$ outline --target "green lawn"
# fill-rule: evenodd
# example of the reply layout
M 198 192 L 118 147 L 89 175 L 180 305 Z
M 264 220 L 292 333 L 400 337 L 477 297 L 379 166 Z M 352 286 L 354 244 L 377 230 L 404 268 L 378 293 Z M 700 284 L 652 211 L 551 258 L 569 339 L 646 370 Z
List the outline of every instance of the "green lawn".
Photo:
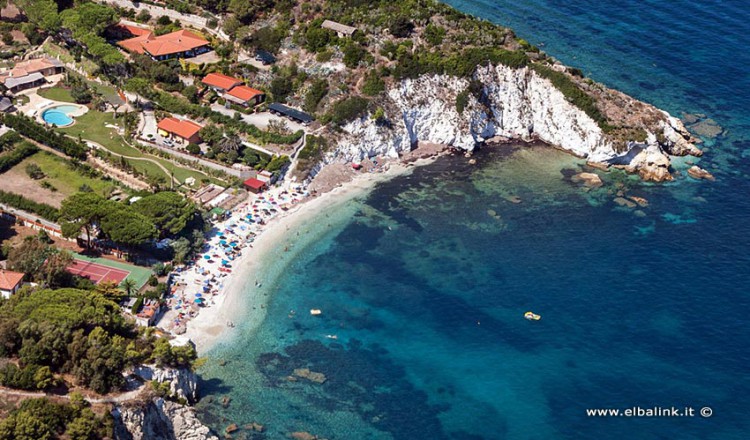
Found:
M 195 178 L 198 182 L 207 177 L 204 173 L 176 165 L 170 161 L 156 156 L 145 154 L 136 148 L 126 144 L 114 129 L 108 128 L 106 124 L 114 125 L 119 123 L 114 117 L 113 113 L 106 113 L 93 110 L 89 110 L 85 115 L 76 118 L 76 123 L 69 127 L 59 129 L 73 136 L 78 136 L 101 144 L 110 152 L 135 158 L 148 158 L 157 162 L 171 172 L 178 181 L 182 182 L 189 177 Z M 129 160 L 128 162 L 138 171 L 157 177 L 162 177 L 169 181 L 169 176 L 155 164 L 149 161 Z M 219 182 L 212 178 L 213 182 Z
M 114 183 L 101 179 L 84 176 L 81 172 L 71 167 L 69 162 L 62 158 L 45 151 L 40 151 L 27 158 L 14 167 L 20 169 L 23 173 L 28 164 L 34 163 L 38 165 L 46 176 L 44 180 L 49 182 L 63 194 L 67 196 L 78 192 L 83 185 L 87 185 L 95 192 L 103 196 L 108 197 L 112 190 L 117 187 Z
M 72 96 L 69 90 L 61 87 L 53 87 L 49 88 L 40 89 L 37 93 L 41 96 L 48 99 L 56 101 L 67 102 L 74 103 L 75 101 Z

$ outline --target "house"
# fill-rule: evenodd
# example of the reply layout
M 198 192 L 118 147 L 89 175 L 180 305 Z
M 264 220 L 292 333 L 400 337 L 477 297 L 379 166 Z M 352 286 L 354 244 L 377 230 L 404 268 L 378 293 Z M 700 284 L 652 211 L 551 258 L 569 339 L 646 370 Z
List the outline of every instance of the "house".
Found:
M 340 38 L 349 37 L 353 36 L 357 29 L 357 28 L 338 23 L 330 20 L 325 20 L 321 26 L 322 28 L 329 29 L 337 33 Z
M 194 194 L 189 198 L 200 205 L 205 205 L 209 203 L 214 199 L 224 192 L 226 188 L 220 186 L 212 183 L 201 188 Z
M 188 120 L 184 120 L 172 117 L 161 120 L 157 125 L 159 135 L 169 138 L 175 138 L 185 144 L 192 143 L 197 144 L 201 142 L 199 132 L 203 127 L 198 124 Z
M 159 300 L 151 299 L 146 299 L 143 304 L 140 310 L 136 315 L 136 322 L 137 324 L 145 327 L 152 326 L 156 323 L 161 312 L 161 304 Z
M 0 73 L 0 81 L 7 90 L 13 93 L 46 84 L 45 77 L 64 72 L 64 64 L 57 59 L 44 57 L 28 60 L 17 63 L 13 68 Z
M 276 60 L 274 56 L 268 51 L 262 49 L 258 49 L 255 53 L 255 60 L 260 62 L 264 65 L 268 65 L 273 64 Z
M 3 269 L 0 269 L 0 294 L 6 299 L 17 292 L 21 286 L 23 282 L 24 274 Z
M 241 85 L 231 88 L 224 96 L 225 100 L 244 106 L 254 106 L 260 103 L 266 98 L 262 91 L 248 87 L 249 86 Z
M 1 98 L 0 99 L 0 113 L 6 113 L 15 111 L 16 109 L 13 104 L 11 100 L 7 97 L 3 97 Z
M 242 80 L 219 73 L 210 73 L 203 78 L 201 82 L 217 92 L 218 93 L 222 94 L 227 92 L 234 87 L 239 86 L 243 84 Z
M 185 30 L 181 30 L 159 36 L 150 31 L 143 32 L 143 30 L 134 26 L 129 26 L 128 30 L 140 34 L 132 38 L 121 41 L 117 43 L 120 47 L 129 52 L 149 55 L 153 59 L 159 61 L 177 58 L 187 58 L 196 56 L 210 51 L 209 41 L 195 33 Z
M 314 121 L 314 118 L 310 115 L 304 112 L 300 111 L 279 103 L 271 103 L 268 108 L 270 112 L 276 114 L 284 116 L 301 123 L 307 125 Z
M 251 192 L 257 194 L 263 191 L 267 186 L 267 182 L 265 182 L 256 178 L 251 178 L 244 181 L 243 185 Z

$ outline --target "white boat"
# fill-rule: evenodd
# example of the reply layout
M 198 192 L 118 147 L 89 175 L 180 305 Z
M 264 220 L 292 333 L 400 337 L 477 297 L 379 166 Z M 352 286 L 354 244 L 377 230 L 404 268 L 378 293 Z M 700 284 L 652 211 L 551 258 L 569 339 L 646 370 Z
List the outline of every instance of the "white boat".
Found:
M 529 311 L 524 314 L 524 318 L 528 320 L 537 321 L 541 319 L 541 316 L 530 311 Z
M 319 309 L 311 309 L 310 312 L 310 314 L 315 316 L 323 314 L 321 313 L 323 312 Z
M 330 335 L 326 335 L 326 338 L 332 339 L 336 340 L 334 339 L 337 339 L 337 335 L 332 335 L 328 334 Z

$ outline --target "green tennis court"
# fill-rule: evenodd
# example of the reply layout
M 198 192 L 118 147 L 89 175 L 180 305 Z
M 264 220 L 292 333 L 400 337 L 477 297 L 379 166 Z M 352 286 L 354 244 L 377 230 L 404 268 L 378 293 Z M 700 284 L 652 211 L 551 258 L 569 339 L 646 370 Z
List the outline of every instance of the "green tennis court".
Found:
M 99 265 L 121 270 L 129 272 L 126 279 L 131 279 L 135 284 L 136 289 L 139 290 L 146 284 L 153 272 L 151 268 L 143 267 L 120 262 L 113 261 L 103 258 L 94 258 L 76 253 L 72 253 L 75 259 L 97 263 Z

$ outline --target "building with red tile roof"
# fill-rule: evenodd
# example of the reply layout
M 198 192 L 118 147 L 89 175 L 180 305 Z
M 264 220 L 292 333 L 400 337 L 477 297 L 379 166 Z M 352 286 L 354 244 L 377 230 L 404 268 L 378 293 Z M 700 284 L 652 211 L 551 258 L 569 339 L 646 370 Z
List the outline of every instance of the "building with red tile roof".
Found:
M 203 127 L 197 123 L 187 120 L 183 120 L 172 117 L 161 120 L 157 125 L 159 134 L 165 137 L 175 137 L 181 140 L 185 143 L 193 143 L 197 144 L 201 142 L 199 132 Z
M 184 30 L 176 31 L 165 35 L 157 36 L 150 31 L 143 33 L 143 30 L 134 26 L 122 25 L 130 32 L 138 35 L 132 38 L 121 41 L 117 43 L 120 47 L 130 52 L 150 55 L 155 60 L 165 60 L 175 58 L 183 58 L 192 57 L 210 51 L 209 42 L 202 37 L 190 31 Z
M 218 92 L 222 93 L 226 92 L 235 87 L 243 84 L 242 80 L 219 73 L 210 73 L 204 77 L 201 81 L 204 84 L 212 88 Z
M 240 85 L 233 88 L 223 96 L 228 100 L 244 106 L 253 106 L 259 104 L 264 100 L 265 96 L 263 92 L 244 85 Z
M 3 297 L 7 299 L 12 295 L 16 293 L 21 286 L 23 282 L 24 274 L 22 273 L 10 271 L 8 270 L 0 269 L 0 293 Z
M 257 194 L 263 191 L 267 187 L 267 183 L 263 181 L 256 178 L 250 178 L 244 181 L 244 185 L 249 191 Z

